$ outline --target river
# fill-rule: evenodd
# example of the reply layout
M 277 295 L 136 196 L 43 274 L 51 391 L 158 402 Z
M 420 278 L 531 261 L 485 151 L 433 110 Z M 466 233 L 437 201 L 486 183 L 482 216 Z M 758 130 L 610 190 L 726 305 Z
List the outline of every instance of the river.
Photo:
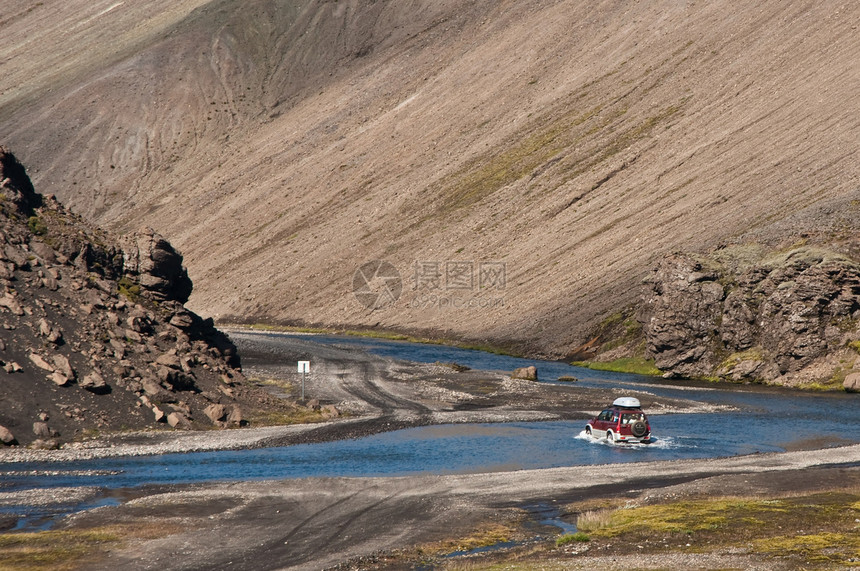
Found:
M 509 371 L 518 366 L 537 365 L 543 383 L 554 383 L 561 376 L 576 375 L 580 386 L 644 390 L 657 396 L 681 397 L 723 406 L 724 412 L 656 415 L 650 417 L 655 442 L 649 445 L 615 445 L 585 436 L 583 421 L 440 425 L 406 429 L 357 439 L 271 448 L 96 459 L 61 463 L 25 463 L 1 465 L 2 491 L 72 486 L 85 486 L 116 490 L 154 484 L 183 484 L 218 481 L 350 476 L 354 477 L 506 471 L 510 470 L 729 456 L 856 443 L 860 442 L 856 396 L 842 393 L 808 393 L 767 387 L 727 386 L 594 371 L 556 362 L 530 360 L 444 346 L 348 337 L 319 336 L 312 339 L 320 343 L 352 346 L 380 355 L 420 362 L 455 362 L 477 369 Z

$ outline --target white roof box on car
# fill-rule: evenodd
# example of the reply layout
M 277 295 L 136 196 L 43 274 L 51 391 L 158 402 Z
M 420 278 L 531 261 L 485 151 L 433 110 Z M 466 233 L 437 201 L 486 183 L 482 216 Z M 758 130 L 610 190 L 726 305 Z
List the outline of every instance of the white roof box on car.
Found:
M 615 406 L 630 408 L 637 408 L 641 406 L 640 402 L 637 398 L 631 397 L 618 397 L 612 404 Z

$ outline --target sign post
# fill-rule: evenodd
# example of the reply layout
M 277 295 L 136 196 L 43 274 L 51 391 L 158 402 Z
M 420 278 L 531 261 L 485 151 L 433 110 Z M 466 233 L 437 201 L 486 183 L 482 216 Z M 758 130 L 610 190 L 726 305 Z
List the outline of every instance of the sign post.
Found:
M 302 374 L 301 397 L 301 401 L 304 402 L 305 398 L 305 379 L 306 373 L 309 373 L 310 367 L 310 361 L 298 361 L 298 372 Z

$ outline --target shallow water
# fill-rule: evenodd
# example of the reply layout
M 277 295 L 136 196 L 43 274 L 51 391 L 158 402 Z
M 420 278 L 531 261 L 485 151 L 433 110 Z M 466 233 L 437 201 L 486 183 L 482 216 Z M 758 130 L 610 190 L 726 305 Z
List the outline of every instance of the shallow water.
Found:
M 856 413 L 841 396 L 801 398 L 775 394 L 745 394 L 740 399 L 725 391 L 719 401 L 741 407 L 738 412 L 650 415 L 654 442 L 650 444 L 613 444 L 604 439 L 585 436 L 583 421 L 440 425 L 406 429 L 349 440 L 271 448 L 230 451 L 214 451 L 127 458 L 111 458 L 52 464 L 27 463 L 2 465 L 0 490 L 84 485 L 114 488 L 156 484 L 189 483 L 224 480 L 249 480 L 341 476 L 365 477 L 372 476 L 485 472 L 584 465 L 730 456 L 762 452 L 778 452 L 811 444 L 860 442 Z
M 793 391 L 753 388 L 729 388 L 666 381 L 657 378 L 592 371 L 560 363 L 535 361 L 440 346 L 387 341 L 326 337 L 315 339 L 327 343 L 358 345 L 375 353 L 423 362 L 457 362 L 477 369 L 508 370 L 527 364 L 537 365 L 544 383 L 565 375 L 578 376 L 581 386 L 614 388 L 626 386 L 661 396 L 683 397 L 733 407 L 735 411 L 694 414 L 650 415 L 654 443 L 648 445 L 611 443 L 584 435 L 584 421 L 447 425 L 413 428 L 351 440 L 251 450 L 202 452 L 144 457 L 98 459 L 58 464 L 25 463 L 0 465 L 0 491 L 63 486 L 90 486 L 114 489 L 156 484 L 341 476 L 363 477 L 393 475 L 470 473 L 585 465 L 731 456 L 762 452 L 777 452 L 795 448 L 860 442 L 860 419 L 857 395 L 837 394 L 810 395 Z

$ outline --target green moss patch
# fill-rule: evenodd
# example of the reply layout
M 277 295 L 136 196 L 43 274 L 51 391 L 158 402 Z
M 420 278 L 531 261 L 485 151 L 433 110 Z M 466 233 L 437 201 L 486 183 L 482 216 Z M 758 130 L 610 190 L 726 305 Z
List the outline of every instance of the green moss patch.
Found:
M 659 376 L 663 373 L 655 366 L 654 361 L 643 358 L 635 357 L 626 357 L 607 362 L 587 361 L 577 361 L 570 364 L 595 370 L 618 372 L 652 376 Z
M 628 547 L 644 544 L 661 545 L 665 548 L 680 548 L 706 552 L 732 547 L 749 549 L 752 553 L 770 556 L 802 558 L 806 563 L 829 565 L 845 565 L 860 561 L 860 493 L 827 492 L 816 494 L 776 499 L 721 498 L 609 510 L 598 516 L 581 517 L 576 525 L 592 538 L 617 541 L 621 538 Z
M 137 539 L 151 539 L 168 535 L 177 531 L 169 526 L 143 524 L 135 525 L 117 525 L 79 530 L 56 530 L 28 533 L 12 533 L 0 534 L 0 569 L 25 571 L 50 569 L 60 571 L 84 568 L 88 564 L 99 560 L 107 551 L 121 547 L 126 540 Z

